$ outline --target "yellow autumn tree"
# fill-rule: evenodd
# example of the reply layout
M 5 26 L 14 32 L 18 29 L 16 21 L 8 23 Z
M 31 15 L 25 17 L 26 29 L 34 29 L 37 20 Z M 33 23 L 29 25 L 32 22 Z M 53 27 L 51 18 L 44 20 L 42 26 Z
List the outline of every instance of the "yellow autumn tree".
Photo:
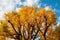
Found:
M 55 29 L 52 34 L 53 34 L 53 40 L 60 40 L 60 23 Z
M 40 8 L 40 10 L 37 10 L 37 7 L 23 7 L 19 10 L 18 11 L 18 12 L 13 11 L 11 12 L 6 13 L 5 16 L 5 20 L 6 18 L 5 22 L 2 21 L 1 23 L 3 28 L 3 32 L 4 30 L 5 34 L 3 34 L 7 36 L 5 37 L 14 38 L 16 40 L 34 40 L 38 38 L 40 40 L 47 40 L 51 39 L 52 40 L 51 36 L 52 38 L 52 35 L 51 34 L 53 30 L 52 29 L 53 25 L 56 25 L 56 16 L 55 12 L 51 9 L 45 10 L 44 8 Z

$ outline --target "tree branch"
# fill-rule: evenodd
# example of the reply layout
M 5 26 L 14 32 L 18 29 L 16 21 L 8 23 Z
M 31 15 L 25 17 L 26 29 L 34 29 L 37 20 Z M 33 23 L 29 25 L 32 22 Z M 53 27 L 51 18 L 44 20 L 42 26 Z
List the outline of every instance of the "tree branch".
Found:
M 46 34 L 50 24 L 47 26 L 47 19 L 45 15 L 44 17 L 46 21 L 46 28 L 43 35 L 44 35 L 45 40 L 46 40 Z
M 12 26 L 12 27 L 17 34 L 19 34 L 14 27 L 14 26 L 8 19 L 8 21 Z
M 43 33 L 39 28 L 36 34 L 35 33 L 33 40 L 35 40 L 36 37 L 39 31 L 42 33 L 43 36 Z

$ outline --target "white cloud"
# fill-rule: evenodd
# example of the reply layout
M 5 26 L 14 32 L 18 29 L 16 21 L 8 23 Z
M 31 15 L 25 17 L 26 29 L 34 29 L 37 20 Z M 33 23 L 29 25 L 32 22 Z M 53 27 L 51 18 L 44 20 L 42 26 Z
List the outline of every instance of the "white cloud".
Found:
M 2 17 L 4 15 L 4 13 L 10 11 L 14 10 L 15 8 L 16 10 L 19 9 L 16 6 L 18 4 L 18 5 L 23 5 L 23 6 L 32 6 L 32 5 L 36 5 L 38 2 L 37 0 L 27 0 L 25 2 L 22 3 L 21 0 L 0 0 L 0 19 L 3 19 L 3 17 Z M 15 7 L 16 7 L 16 8 Z
M 16 12 L 18 12 L 18 10 L 22 9 L 20 8 L 16 8 Z
M 50 9 L 50 6 L 45 6 L 45 10 L 46 10 Z
M 27 1 L 23 2 L 23 5 L 26 6 L 33 6 L 35 3 L 35 6 L 38 2 L 38 0 L 25 0 Z
M 58 12 L 59 14 L 60 12 L 60 10 L 54 8 L 54 11 Z
M 57 25 L 58 27 L 60 23 L 57 23 Z
M 60 15 L 58 18 L 58 21 L 60 21 Z
M 0 0 L 0 18 L 2 21 L 4 13 L 10 11 L 14 10 L 15 5 L 19 3 L 19 0 L 18 1 L 16 0 Z
M 59 26 L 60 22 L 60 15 L 57 19 L 57 26 Z
M 4 16 L 4 12 L 2 11 L 0 11 L 0 20 L 4 19 L 3 14 Z

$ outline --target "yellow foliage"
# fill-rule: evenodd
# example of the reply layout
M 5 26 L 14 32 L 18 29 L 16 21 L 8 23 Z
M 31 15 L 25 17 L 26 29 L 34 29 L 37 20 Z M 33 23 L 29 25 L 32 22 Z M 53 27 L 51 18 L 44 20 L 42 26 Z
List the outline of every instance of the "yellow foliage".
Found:
M 43 8 L 42 8 L 39 10 L 37 10 L 37 7 L 23 7 L 17 12 L 14 11 L 6 13 L 5 16 L 6 20 L 5 20 L 2 22 L 3 26 L 1 27 L 6 27 L 8 30 L 7 34 L 8 33 L 9 33 L 13 36 L 11 37 L 15 37 L 17 40 L 17 36 L 19 36 L 21 40 L 26 40 L 24 38 L 28 39 L 29 37 L 29 40 L 32 40 L 30 39 L 33 34 L 33 33 L 35 30 L 39 30 L 41 27 L 43 32 L 44 32 L 47 26 L 47 23 L 48 24 L 51 24 L 49 25 L 48 26 L 50 27 L 48 29 L 50 33 L 52 30 L 52 28 L 50 26 L 50 25 L 53 25 L 56 23 L 56 14 L 51 10 L 46 10 Z M 24 35 L 25 31 L 26 31 L 28 32 L 29 33 Z M 36 34 L 40 35 L 38 36 L 40 36 L 41 33 L 40 32 Z M 45 22 L 45 24 L 44 25 L 41 23 Z M 16 36 L 13 35 L 14 33 L 15 35 Z M 21 34 L 22 37 L 20 37 Z M 42 27 L 43 26 L 45 27 Z M 5 31 L 6 31 L 6 30 L 5 29 Z M 10 36 L 10 35 L 9 34 L 9 36 Z

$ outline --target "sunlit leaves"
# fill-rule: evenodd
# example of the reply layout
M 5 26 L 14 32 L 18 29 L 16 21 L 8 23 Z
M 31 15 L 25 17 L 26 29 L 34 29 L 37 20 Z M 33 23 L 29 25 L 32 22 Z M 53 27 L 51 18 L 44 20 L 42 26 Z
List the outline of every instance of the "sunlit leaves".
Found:
M 56 24 L 56 14 L 51 10 L 47 10 L 47 20 L 48 18 L 47 23 L 48 23 L 51 24 L 49 23 Z
M 15 37 L 16 39 L 21 39 L 21 40 L 24 40 L 24 39 L 29 39 L 29 40 L 33 39 L 34 36 L 33 36 L 33 33 L 35 33 L 35 36 L 39 36 L 39 37 L 41 36 L 41 37 L 44 37 L 44 32 L 45 32 L 45 30 L 46 30 L 46 33 L 50 34 L 52 30 L 52 25 L 56 24 L 56 14 L 51 10 L 48 9 L 48 10 L 45 10 L 44 8 L 41 8 L 40 10 L 37 10 L 37 7 L 36 6 L 35 7 L 22 7 L 21 9 L 18 10 L 18 12 L 12 11 L 12 12 L 9 12 L 5 14 L 5 18 L 6 20 L 3 21 L 2 24 L 3 26 L 1 27 L 6 28 L 6 29 L 4 29 L 5 32 L 9 33 L 14 36 L 13 37 Z M 15 36 L 13 34 L 15 34 Z M 17 38 L 18 36 L 19 38 Z M 44 38 L 41 38 L 44 39 Z M 40 32 L 40 31 L 42 31 Z M 48 27 L 48 28 L 47 27 Z M 6 30 L 7 29 L 7 30 Z M 41 29 L 41 30 L 40 30 Z M 46 29 L 47 29 L 47 30 Z M 10 35 L 9 35 L 10 36 Z

